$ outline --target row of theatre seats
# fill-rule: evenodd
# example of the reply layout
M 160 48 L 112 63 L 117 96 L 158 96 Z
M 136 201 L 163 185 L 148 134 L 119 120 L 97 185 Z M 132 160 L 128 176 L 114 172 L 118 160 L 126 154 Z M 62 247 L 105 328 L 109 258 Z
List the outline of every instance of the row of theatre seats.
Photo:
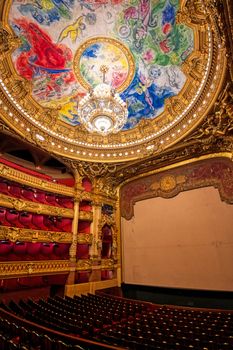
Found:
M 2 303 L 2 308 L 21 317 L 50 329 L 74 336 L 80 339 L 84 339 L 101 343 L 104 349 L 104 344 L 107 346 L 112 346 L 118 349 L 143 349 L 184 350 L 188 349 L 201 350 L 233 350 L 233 312 L 200 310 L 196 310 L 163 306 L 159 307 L 149 303 L 143 303 L 131 301 L 127 299 L 113 297 L 101 295 L 95 295 L 89 294 L 85 296 L 71 298 L 67 297 L 63 298 L 58 296 L 44 300 L 40 298 L 37 302 L 30 299 L 25 301 L 21 300 L 16 304 L 13 300 L 7 305 Z
M 0 178 L 0 193 L 17 198 L 29 201 L 31 201 L 54 206 L 69 208 L 73 208 L 74 204 L 73 199 L 67 196 L 63 196 L 56 194 L 56 195 L 50 192 L 46 192 L 35 188 L 31 188 L 26 186 L 21 185 L 17 183 L 10 182 L 4 179 Z
M 0 240 L 0 261 L 13 261 L 20 260 L 18 261 L 31 260 L 37 260 L 58 259 L 58 260 L 63 259 L 69 259 L 69 250 L 70 244 L 66 243 L 56 243 L 50 242 L 52 243 L 28 242 L 24 242 L 20 241 L 12 242 L 8 240 Z
M 61 340 L 57 339 L 53 339 L 47 335 L 42 333 L 42 334 L 38 333 L 35 331 L 31 331 L 22 326 L 17 325 L 15 322 L 11 322 L 4 318 L 0 318 L 0 349 L 3 350 L 87 350 L 82 347 L 78 345 L 70 345 Z
M 0 225 L 5 226 L 30 229 L 39 230 L 44 230 L 49 231 L 47 230 L 58 232 L 71 232 L 72 224 L 72 219 L 68 218 L 55 216 L 51 216 L 23 211 L 18 211 L 14 209 L 5 208 L 0 206 Z

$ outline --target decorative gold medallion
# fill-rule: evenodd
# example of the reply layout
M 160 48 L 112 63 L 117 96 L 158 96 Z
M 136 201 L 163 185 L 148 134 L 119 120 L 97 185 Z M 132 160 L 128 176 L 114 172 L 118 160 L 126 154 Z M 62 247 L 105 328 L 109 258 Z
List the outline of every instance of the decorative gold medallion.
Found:
M 101 67 L 105 66 L 107 69 L 104 76 L 105 82 L 118 92 L 121 92 L 127 88 L 133 80 L 135 72 L 135 64 L 133 56 L 129 49 L 121 42 L 115 39 L 108 37 L 96 37 L 86 40 L 77 50 L 74 58 L 73 67 L 77 78 L 80 84 L 87 90 L 94 87 L 103 82 L 103 77 L 101 73 Z
M 176 180 L 174 176 L 169 175 L 164 177 L 160 180 L 160 186 L 161 190 L 165 192 L 169 192 L 173 190 L 176 186 Z

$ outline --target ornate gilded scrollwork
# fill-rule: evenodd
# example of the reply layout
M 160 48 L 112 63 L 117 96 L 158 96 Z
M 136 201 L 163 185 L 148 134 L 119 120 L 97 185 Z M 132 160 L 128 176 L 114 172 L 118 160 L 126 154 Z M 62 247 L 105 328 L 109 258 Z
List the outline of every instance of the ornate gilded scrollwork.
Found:
M 92 244 L 93 239 L 93 235 L 92 234 L 82 233 L 78 233 L 77 238 L 77 243 L 80 244 Z
M 5 53 L 14 49 L 20 45 L 21 44 L 21 40 L 16 36 L 11 34 L 4 26 L 3 28 L 3 25 L 0 21 L 0 51 L 1 53 Z
M 101 269 L 114 269 L 114 260 L 112 259 L 102 259 L 101 262 Z
M 0 265 L 0 277 L 2 278 L 18 276 L 17 277 L 32 275 L 43 274 L 49 274 L 62 273 L 69 272 L 70 262 L 66 260 L 53 260 L 51 261 L 31 261 L 19 262 L 15 261 L 10 263 L 9 262 L 5 263 L 1 262 Z
M 80 211 L 79 214 L 79 218 L 80 220 L 93 221 L 93 213 L 91 212 L 84 211 Z
M 71 187 L 66 186 L 51 182 L 40 179 L 17 170 L 7 166 L 1 163 L 0 166 L 0 176 L 12 181 L 35 188 L 42 189 L 42 190 L 67 196 L 73 197 L 74 195 L 74 189 Z
M 22 199 L 15 198 L 2 194 L 1 193 L 0 202 L 0 206 L 4 206 L 4 207 L 16 209 L 18 211 L 27 211 L 35 213 L 62 217 L 73 218 L 73 209 L 64 208 L 46 205 L 45 204 L 37 203 L 31 201 L 27 201 Z
M 0 226 L 0 240 L 9 240 L 13 242 L 19 241 L 32 242 L 48 242 L 67 243 L 71 243 L 72 241 L 72 233 L 70 232 L 61 232 L 49 231 L 39 230 L 25 229 L 13 227 L 4 226 Z
M 89 259 L 80 259 L 77 261 L 76 270 L 81 271 L 86 270 L 90 270 L 92 267 L 92 261 Z
M 154 171 L 154 173 L 147 176 L 140 177 L 124 185 L 121 190 L 121 215 L 128 220 L 132 218 L 133 214 L 133 207 L 136 202 L 140 200 L 160 196 L 164 198 L 169 198 L 178 194 L 179 192 L 201 187 L 212 186 L 218 188 L 221 198 L 228 203 L 233 203 L 233 183 L 232 179 L 233 173 L 233 168 L 231 160 L 224 158 L 217 158 L 215 159 L 211 157 L 198 162 L 187 163 L 182 166 L 178 164 L 165 171 Z
M 187 142 L 194 140 L 202 143 L 204 148 L 213 143 L 217 139 L 225 137 L 225 139 L 229 136 L 232 140 L 233 132 L 233 82 L 228 82 L 225 88 L 219 96 L 218 101 L 216 102 L 214 110 L 206 117 L 202 125 L 194 132 L 188 137 L 184 140 Z

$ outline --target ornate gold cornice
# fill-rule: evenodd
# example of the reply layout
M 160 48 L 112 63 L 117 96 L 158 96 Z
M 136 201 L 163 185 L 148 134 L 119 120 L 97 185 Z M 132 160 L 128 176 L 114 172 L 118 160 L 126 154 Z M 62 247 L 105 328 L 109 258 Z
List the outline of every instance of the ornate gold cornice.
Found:
M 80 211 L 79 214 L 79 218 L 80 220 L 93 221 L 93 212 L 84 211 Z
M 17 261 L 4 263 L 0 261 L 0 278 L 7 278 L 27 276 L 31 276 L 40 274 L 40 275 L 44 274 L 46 275 L 51 274 L 64 273 L 69 272 L 70 266 L 70 262 L 66 260 L 52 260 L 48 261 L 20 261 L 22 262 Z
M 78 233 L 77 238 L 77 243 L 80 244 L 92 244 L 93 239 L 93 235 L 92 234 L 82 233 Z
M 74 195 L 74 189 L 71 187 L 66 186 L 47 181 L 27 174 L 12 168 L 3 164 L 0 164 L 0 176 L 12 181 L 25 185 L 35 188 L 42 189 L 40 190 L 51 192 L 56 194 L 60 194 L 65 196 L 69 196 L 73 197 Z
M 71 218 L 73 218 L 73 209 L 64 208 L 46 205 L 44 204 L 28 201 L 21 199 L 15 198 L 2 194 L 0 196 L 0 206 L 16 209 L 18 211 L 26 211 L 41 214 L 56 216 Z
M 45 231 L 39 230 L 25 229 L 13 227 L 4 226 L 0 226 L 0 240 L 9 240 L 13 242 L 17 241 L 34 242 L 50 242 L 67 243 L 71 243 L 72 241 L 72 233 L 70 232 L 63 232 Z

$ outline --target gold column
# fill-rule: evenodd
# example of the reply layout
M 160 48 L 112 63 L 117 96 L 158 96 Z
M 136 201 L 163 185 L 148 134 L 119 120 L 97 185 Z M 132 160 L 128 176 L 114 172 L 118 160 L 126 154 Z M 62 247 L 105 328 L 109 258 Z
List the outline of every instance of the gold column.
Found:
M 70 271 L 69 275 L 67 279 L 67 283 L 66 284 L 70 285 L 75 283 L 75 279 L 76 261 L 77 250 L 78 234 L 79 211 L 79 205 L 81 198 L 81 194 L 83 190 L 81 183 L 81 179 L 78 173 L 76 171 L 75 173 L 75 187 L 74 208 L 74 214 L 72 224 L 72 241 L 69 252 L 70 258 Z
M 74 215 L 72 225 L 72 241 L 69 252 L 70 256 L 70 272 L 66 284 L 74 284 L 75 282 L 75 275 L 76 261 L 77 249 L 78 233 L 78 229 L 79 209 L 79 199 L 75 198 L 74 203 Z
M 101 215 L 102 202 L 98 201 L 94 201 L 92 202 L 93 208 L 93 217 L 92 228 L 93 238 L 92 245 L 90 248 L 90 253 L 92 260 L 92 272 L 89 280 L 90 282 L 99 281 L 101 280 L 101 271 L 100 267 L 101 257 L 102 242 L 99 231 L 100 227 Z
M 93 211 L 93 220 L 91 226 L 92 226 L 91 231 L 93 235 L 93 240 L 92 245 L 90 249 L 90 253 L 91 257 L 101 259 L 101 251 L 100 253 L 101 245 L 101 238 L 99 234 L 99 224 L 101 220 L 101 213 L 102 203 L 94 201 L 93 203 L 92 201 Z

